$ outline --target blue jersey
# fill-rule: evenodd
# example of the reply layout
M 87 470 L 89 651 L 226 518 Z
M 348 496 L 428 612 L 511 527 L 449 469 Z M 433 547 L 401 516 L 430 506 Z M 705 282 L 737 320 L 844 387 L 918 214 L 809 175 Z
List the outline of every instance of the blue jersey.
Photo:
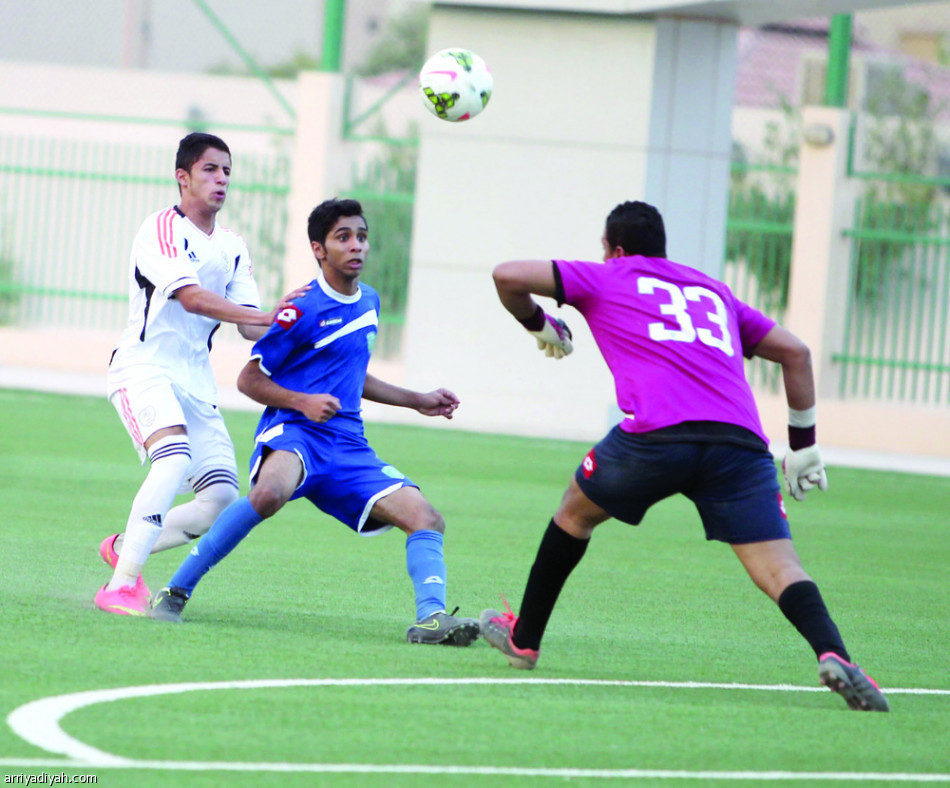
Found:
M 319 272 L 308 292 L 279 313 L 269 330 L 253 347 L 251 359 L 257 359 L 263 372 L 284 388 L 310 394 L 333 394 L 340 402 L 340 410 L 321 427 L 362 436 L 361 401 L 369 361 L 377 333 L 380 299 L 374 288 L 361 283 L 356 294 L 349 296 L 334 291 Z M 309 422 L 299 411 L 267 407 L 258 426 L 258 435 L 278 424 L 293 421 Z

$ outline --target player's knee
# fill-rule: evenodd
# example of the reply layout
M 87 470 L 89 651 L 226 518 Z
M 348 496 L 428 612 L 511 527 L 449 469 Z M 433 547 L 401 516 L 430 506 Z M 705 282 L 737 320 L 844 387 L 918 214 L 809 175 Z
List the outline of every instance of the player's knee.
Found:
M 423 501 L 422 505 L 413 508 L 412 512 L 406 512 L 401 516 L 391 517 L 391 524 L 397 527 L 408 535 L 418 531 L 429 530 L 444 533 L 445 529 L 445 522 L 443 516 L 427 502 Z
M 431 506 L 427 502 L 415 519 L 416 530 L 430 530 L 444 533 L 445 529 L 445 521 L 441 513 Z
M 283 491 L 277 487 L 264 482 L 258 482 L 252 489 L 248 497 L 251 505 L 258 514 L 265 519 L 274 515 L 286 503 L 287 499 Z
M 240 492 L 236 486 L 228 482 L 224 482 L 210 485 L 196 492 L 196 500 L 199 500 L 210 515 L 213 522 L 221 512 L 238 498 Z
M 195 502 L 197 506 L 197 516 L 189 529 L 186 530 L 186 534 L 190 540 L 196 539 L 208 531 L 222 511 L 237 499 L 239 495 L 238 487 L 228 482 L 223 482 L 210 485 L 199 490 L 195 494 Z
M 441 513 L 430 506 L 429 522 L 428 529 L 444 533 L 445 529 L 445 521 Z

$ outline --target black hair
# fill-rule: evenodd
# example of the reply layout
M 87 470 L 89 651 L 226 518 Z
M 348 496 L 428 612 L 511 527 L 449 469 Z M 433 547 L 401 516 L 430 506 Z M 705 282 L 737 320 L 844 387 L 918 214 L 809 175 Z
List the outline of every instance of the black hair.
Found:
M 324 245 L 328 234 L 335 224 L 341 217 L 358 216 L 365 218 L 360 202 L 354 199 L 338 199 L 334 198 L 323 202 L 313 209 L 308 218 L 308 237 L 311 242 L 316 241 Z
M 175 164 L 176 171 L 180 169 L 190 173 L 192 167 L 202 156 L 209 147 L 232 155 L 226 143 L 220 138 L 214 135 L 200 132 L 195 132 L 187 135 L 180 141 Z
M 640 255 L 647 257 L 666 258 L 666 236 L 662 216 L 654 206 L 638 201 L 628 201 L 616 206 L 607 217 L 605 228 L 606 241 L 611 250 L 621 246 L 627 256 Z

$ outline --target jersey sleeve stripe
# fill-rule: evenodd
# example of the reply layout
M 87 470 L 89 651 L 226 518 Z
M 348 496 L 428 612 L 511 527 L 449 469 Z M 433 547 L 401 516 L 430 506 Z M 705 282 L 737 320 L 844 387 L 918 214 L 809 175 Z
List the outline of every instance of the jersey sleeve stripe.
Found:
M 158 239 L 160 248 L 163 254 L 168 257 L 177 257 L 177 250 L 174 245 L 173 226 L 173 221 L 175 214 L 174 209 L 169 209 L 160 213 L 158 217 Z

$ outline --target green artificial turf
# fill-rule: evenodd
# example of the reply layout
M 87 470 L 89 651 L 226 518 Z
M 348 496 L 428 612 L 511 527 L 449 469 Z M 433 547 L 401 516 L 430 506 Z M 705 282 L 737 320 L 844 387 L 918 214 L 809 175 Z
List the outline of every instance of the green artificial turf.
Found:
M 892 693 L 890 715 L 854 713 L 831 693 L 647 685 L 547 683 L 559 679 L 615 681 L 817 686 L 814 655 L 772 603 L 753 587 L 727 545 L 705 542 L 697 514 L 684 498 L 662 502 L 637 529 L 614 522 L 601 525 L 552 616 L 536 672 L 518 672 L 482 641 L 467 649 L 407 645 L 403 638 L 415 612 L 401 532 L 364 540 L 301 500 L 258 527 L 196 590 L 180 626 L 102 614 L 91 599 L 110 574 L 96 552 L 102 537 L 121 529 L 144 471 L 106 400 L 0 389 L 0 708 L 4 716 L 29 701 L 68 693 L 145 685 L 282 679 L 421 679 L 429 683 L 203 690 L 125 699 L 80 707 L 61 721 L 67 734 L 102 751 L 138 761 L 195 761 L 194 769 L 58 767 L 63 756 L 44 752 L 0 724 L 0 775 L 95 774 L 100 785 L 406 785 L 489 786 L 561 784 L 570 773 L 486 774 L 485 767 L 576 770 L 570 785 L 615 784 L 615 770 L 634 770 L 626 778 L 647 785 L 691 784 L 726 785 L 752 773 L 758 784 L 815 784 L 761 773 L 802 773 L 940 775 L 950 774 L 950 574 L 950 479 L 831 467 L 829 491 L 787 504 L 796 545 L 855 657 L 886 689 L 944 689 L 944 694 Z M 509 600 L 516 611 L 538 541 L 574 469 L 589 448 L 586 444 L 369 424 L 366 432 L 380 455 L 412 478 L 445 517 L 449 602 L 467 616 Z M 226 413 L 243 476 L 256 419 L 251 413 Z M 152 556 L 143 573 L 153 592 L 164 585 L 186 553 L 181 549 Z M 353 772 L 353 765 L 459 767 L 457 774 Z M 339 772 L 266 771 L 253 763 L 351 765 Z M 471 678 L 490 679 L 477 685 L 438 682 Z M 227 764 L 238 771 L 208 770 L 208 762 Z M 732 778 L 696 773 L 737 772 Z

